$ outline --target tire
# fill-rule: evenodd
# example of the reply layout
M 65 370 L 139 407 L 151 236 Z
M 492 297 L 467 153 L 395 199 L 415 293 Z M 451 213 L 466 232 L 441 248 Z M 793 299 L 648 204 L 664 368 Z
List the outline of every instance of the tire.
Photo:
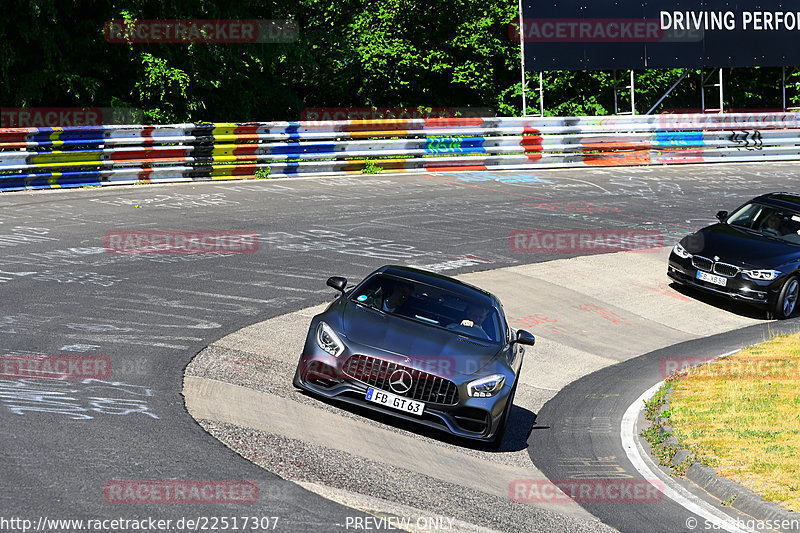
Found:
M 502 444 L 507 425 L 508 420 L 510 417 L 511 410 L 513 409 L 513 403 L 518 381 L 516 381 L 509 396 L 499 425 L 494 437 L 490 444 L 490 448 L 494 450 L 499 450 Z
M 777 319 L 787 319 L 797 308 L 798 298 L 800 295 L 800 282 L 795 275 L 789 277 L 783 285 L 777 297 L 770 307 L 770 314 Z

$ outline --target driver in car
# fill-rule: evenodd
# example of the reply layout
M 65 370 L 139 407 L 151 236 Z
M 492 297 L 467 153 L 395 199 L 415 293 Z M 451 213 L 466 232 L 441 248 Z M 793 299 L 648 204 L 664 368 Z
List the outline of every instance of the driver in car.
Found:
M 358 298 L 358 301 L 365 304 L 389 313 L 395 313 L 402 310 L 404 305 L 412 294 L 414 289 L 412 285 L 400 282 L 394 283 L 385 283 L 370 295 L 364 295 Z
M 762 227 L 762 231 L 766 234 L 776 236 L 780 236 L 784 234 L 784 232 L 782 229 L 782 225 L 781 220 L 777 212 L 773 212 L 766 220 Z
M 454 323 L 447 326 L 448 329 L 470 328 L 470 333 L 475 334 L 482 337 L 489 338 L 489 336 L 482 327 L 483 322 L 485 321 L 489 311 L 489 309 L 475 304 L 468 304 L 465 311 L 466 318 L 458 324 Z
M 397 283 L 393 287 L 388 297 L 383 299 L 381 305 L 381 310 L 388 312 L 395 312 L 404 305 L 413 292 L 413 287 L 407 284 L 401 283 Z

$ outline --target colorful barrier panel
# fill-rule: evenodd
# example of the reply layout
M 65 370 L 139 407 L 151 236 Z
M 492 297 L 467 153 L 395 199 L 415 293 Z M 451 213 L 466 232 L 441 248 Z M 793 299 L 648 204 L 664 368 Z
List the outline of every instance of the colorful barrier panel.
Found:
M 445 172 L 450 171 L 725 162 L 800 159 L 800 114 L 792 113 L 717 114 L 530 118 L 508 117 L 319 121 L 291 122 L 97 126 L 53 128 L 0 128 L 0 191 L 121 184 L 255 178 L 267 174 L 271 177 L 324 175 L 361 172 L 369 164 L 391 171 Z

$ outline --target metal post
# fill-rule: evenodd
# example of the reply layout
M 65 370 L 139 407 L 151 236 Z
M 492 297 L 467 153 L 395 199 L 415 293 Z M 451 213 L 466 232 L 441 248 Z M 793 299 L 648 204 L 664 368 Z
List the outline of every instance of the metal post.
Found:
M 784 112 L 787 110 L 786 99 L 786 71 L 785 66 L 782 66 L 782 81 L 781 85 L 782 99 L 782 108 Z
M 618 90 L 619 86 L 619 82 L 617 78 L 617 71 L 613 69 L 613 81 L 614 103 L 614 115 L 627 114 L 629 112 L 620 112 L 619 109 Z M 630 90 L 631 106 L 630 115 L 636 115 L 635 106 L 635 79 L 634 70 L 630 70 L 630 84 L 622 87 Z
M 724 97 L 723 74 L 722 69 L 720 66 L 719 71 L 718 83 L 714 84 L 709 84 L 708 81 L 713 74 L 713 70 L 707 79 L 704 74 L 704 71 L 701 67 L 701 83 L 702 111 L 706 113 L 705 100 L 705 87 L 718 87 L 719 104 L 719 108 L 710 109 L 710 111 L 715 111 L 720 114 L 724 113 L 723 102 L 724 104 Z
M 525 58 L 525 46 L 524 25 L 522 0 L 519 0 L 519 28 L 520 46 L 521 68 L 521 81 L 522 103 L 522 115 L 523 117 L 527 116 L 527 107 L 526 94 L 527 86 L 526 81 Z
M 705 83 L 704 70 L 701 66 L 700 72 L 701 82 L 701 112 L 705 114 Z
M 544 118 L 544 92 L 543 77 L 543 73 L 541 70 L 539 73 L 539 92 L 540 112 L 540 116 Z
M 686 69 L 679 78 L 660 99 L 647 111 L 646 115 L 650 115 L 661 102 L 673 91 L 676 87 L 689 73 L 689 69 Z

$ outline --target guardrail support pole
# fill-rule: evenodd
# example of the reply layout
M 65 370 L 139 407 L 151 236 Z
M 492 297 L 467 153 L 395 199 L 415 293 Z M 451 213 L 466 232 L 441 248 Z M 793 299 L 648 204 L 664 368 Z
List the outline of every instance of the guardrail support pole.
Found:
M 544 92 L 543 73 L 541 70 L 539 73 L 539 94 L 540 112 L 540 116 L 544 118 Z
M 787 110 L 786 99 L 786 71 L 785 64 L 782 68 L 782 81 L 781 85 L 782 99 L 782 109 L 784 112 Z
M 704 74 L 704 68 L 700 69 L 701 77 L 701 99 L 702 111 L 704 114 L 706 110 L 705 103 L 705 91 L 706 87 L 718 87 L 719 97 L 719 108 L 712 108 L 708 111 L 715 111 L 720 114 L 724 113 L 723 103 L 724 99 L 723 78 L 722 66 L 719 69 L 719 76 L 718 83 L 714 84 L 709 84 L 708 81 L 714 73 L 710 74 L 707 79 Z
M 527 117 L 527 104 L 526 97 L 527 83 L 526 78 L 525 55 L 524 21 L 523 16 L 522 0 L 519 0 L 519 29 L 520 47 L 521 69 L 521 82 L 522 104 L 522 117 Z
M 679 78 L 666 92 L 644 115 L 650 115 L 655 109 L 677 86 L 689 73 L 689 69 L 686 69 Z
M 705 114 L 705 81 L 704 70 L 701 66 L 700 72 L 701 84 L 701 112 Z
M 621 87 L 630 91 L 631 107 L 630 113 L 626 112 L 622 113 L 619 112 L 618 101 L 618 91 L 619 83 L 617 79 L 617 71 L 613 70 L 614 107 L 614 115 L 627 114 L 636 115 L 635 106 L 635 97 L 634 70 L 630 70 L 630 80 L 629 85 Z

